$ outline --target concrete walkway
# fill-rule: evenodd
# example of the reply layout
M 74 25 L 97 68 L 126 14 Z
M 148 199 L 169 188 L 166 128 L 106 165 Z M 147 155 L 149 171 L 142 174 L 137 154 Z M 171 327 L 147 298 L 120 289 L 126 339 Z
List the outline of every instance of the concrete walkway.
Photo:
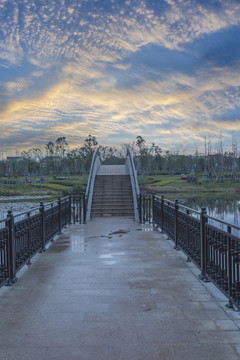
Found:
M 226 299 L 210 284 L 204 284 L 197 279 L 199 272 L 194 265 L 185 262 L 185 256 L 179 251 L 173 250 L 173 244 L 157 231 L 125 218 L 109 218 L 105 219 L 95 219 L 86 225 L 71 225 L 46 252 L 35 257 L 32 265 L 21 270 L 18 281 L 13 287 L 0 289 L 0 360 L 7 360 L 166 360 L 234 360 L 240 358 L 240 319 L 239 312 L 225 308 Z

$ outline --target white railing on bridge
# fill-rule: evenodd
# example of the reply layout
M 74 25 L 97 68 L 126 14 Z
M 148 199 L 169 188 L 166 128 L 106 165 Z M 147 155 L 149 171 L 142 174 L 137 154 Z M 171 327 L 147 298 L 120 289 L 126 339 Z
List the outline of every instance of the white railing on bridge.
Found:
M 128 148 L 127 153 L 127 155 L 126 164 L 128 168 L 130 176 L 132 189 L 134 205 L 134 211 L 135 219 L 138 223 L 140 221 L 139 216 L 138 204 L 138 200 L 140 193 L 137 178 L 137 171 L 136 171 L 132 155 Z
M 99 167 L 101 164 L 100 158 L 99 151 L 100 150 L 96 149 L 93 156 L 90 170 L 87 187 L 86 192 L 86 200 L 87 204 L 86 215 L 86 221 L 87 223 L 90 219 L 91 209 L 93 193 L 95 180 L 95 177 Z

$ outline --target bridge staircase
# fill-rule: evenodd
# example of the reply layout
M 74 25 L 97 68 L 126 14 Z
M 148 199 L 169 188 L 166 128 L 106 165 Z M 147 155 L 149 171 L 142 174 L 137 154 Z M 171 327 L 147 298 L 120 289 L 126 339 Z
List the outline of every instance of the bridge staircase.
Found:
M 121 216 L 134 217 L 134 206 L 132 190 L 130 176 L 128 172 L 126 165 L 101 165 L 96 175 L 95 180 L 92 203 L 91 210 L 91 218 L 98 217 L 117 216 Z
M 139 220 L 139 209 L 138 204 L 140 195 L 139 190 L 136 171 L 131 153 L 128 150 L 125 165 L 102 165 L 99 152 L 96 148 L 92 161 L 85 198 L 86 208 L 86 222 L 88 222 L 91 218 L 102 217 L 123 216 L 132 218 L 133 216 L 137 222 Z

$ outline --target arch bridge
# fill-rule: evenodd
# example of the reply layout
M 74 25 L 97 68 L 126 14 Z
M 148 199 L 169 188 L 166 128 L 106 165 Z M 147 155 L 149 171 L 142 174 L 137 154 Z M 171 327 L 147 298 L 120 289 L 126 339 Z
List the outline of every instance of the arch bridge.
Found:
M 126 164 L 122 166 L 103 166 L 96 150 L 93 159 L 86 194 L 62 198 L 50 203 L 41 203 L 39 208 L 14 216 L 9 210 L 7 218 L 0 222 L 0 311 L 1 315 L 0 340 L 1 359 L 36 358 L 41 360 L 62 359 L 150 359 L 161 358 L 173 360 L 184 359 L 239 359 L 240 293 L 240 243 L 238 227 L 209 216 L 204 208 L 199 212 L 157 195 L 142 195 L 139 190 L 136 172 L 131 154 L 127 154 Z

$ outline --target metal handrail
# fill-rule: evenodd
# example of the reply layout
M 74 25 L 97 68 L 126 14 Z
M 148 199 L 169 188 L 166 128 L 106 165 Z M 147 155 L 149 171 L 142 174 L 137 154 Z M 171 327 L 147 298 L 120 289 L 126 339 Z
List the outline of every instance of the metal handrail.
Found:
M 175 203 L 175 202 L 171 200 L 167 199 L 164 198 L 164 202 L 165 200 L 168 204 L 172 204 L 174 207 Z M 154 195 L 155 197 L 156 198 L 160 200 L 162 200 L 162 196 Z
M 87 186 L 86 191 L 86 199 L 89 195 L 93 174 L 94 167 L 97 156 L 99 156 L 99 149 L 95 149 L 92 160 L 89 174 Z
M 240 231 L 240 226 L 233 224 L 223 220 L 209 215 L 205 215 L 206 217 L 207 218 L 211 220 L 216 221 L 222 224 L 227 226 L 231 226 L 231 228 L 233 228 L 239 231 Z
M 141 221 L 140 207 L 139 206 L 140 192 L 137 177 L 137 171 L 136 171 L 132 155 L 129 149 L 127 149 L 127 157 L 126 164 L 128 165 L 131 181 L 133 197 L 134 205 L 135 220 L 139 222 L 140 221 Z
M 99 149 L 95 149 L 93 156 L 89 174 L 85 197 L 86 207 L 86 215 L 85 220 L 87 223 L 90 219 L 91 207 L 92 202 L 93 190 L 94 186 L 95 178 L 99 165 L 101 164 L 100 159 Z
M 137 177 L 137 173 L 134 163 L 132 155 L 129 149 L 127 149 L 127 156 L 129 156 L 131 167 L 133 173 L 134 183 L 136 191 L 136 194 L 139 195 L 140 193 Z

